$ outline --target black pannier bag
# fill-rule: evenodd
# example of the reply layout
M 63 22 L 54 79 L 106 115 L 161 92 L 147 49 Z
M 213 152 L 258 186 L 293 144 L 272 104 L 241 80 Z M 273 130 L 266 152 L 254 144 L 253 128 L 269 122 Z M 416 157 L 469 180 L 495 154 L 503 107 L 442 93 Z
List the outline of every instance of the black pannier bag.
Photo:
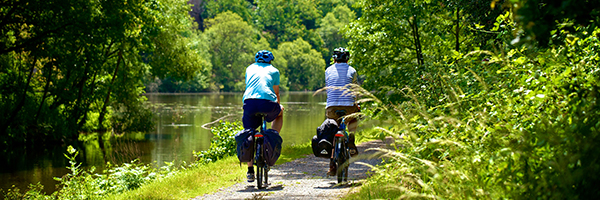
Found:
M 254 141 L 253 136 L 256 131 L 256 130 L 249 129 L 245 129 L 240 131 L 235 135 L 236 144 L 237 144 L 236 150 L 237 156 L 240 162 L 251 162 L 254 156 Z
M 273 166 L 281 155 L 282 145 L 283 140 L 277 131 L 272 129 L 267 129 L 263 136 L 264 138 L 265 151 L 263 155 L 265 155 L 267 164 L 270 166 Z
M 316 157 L 331 158 L 333 143 L 334 136 L 339 129 L 337 124 L 334 119 L 326 119 L 317 129 L 317 134 L 313 137 L 311 145 L 313 152 Z

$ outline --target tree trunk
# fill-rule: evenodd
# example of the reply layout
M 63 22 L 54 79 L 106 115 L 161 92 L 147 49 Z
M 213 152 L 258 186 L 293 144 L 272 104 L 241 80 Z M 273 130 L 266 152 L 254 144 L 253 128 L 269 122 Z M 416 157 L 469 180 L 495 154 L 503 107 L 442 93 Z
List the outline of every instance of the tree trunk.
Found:
M 89 104 L 90 104 L 88 100 L 89 100 L 89 98 L 83 103 L 88 106 L 84 110 L 82 120 L 78 123 L 77 128 L 77 130 L 81 130 L 81 129 L 86 122 L 87 120 L 87 115 L 90 109 L 88 108 L 90 107 Z M 96 81 L 96 79 L 98 71 L 96 71 L 95 73 L 94 71 L 93 79 L 92 79 L 90 88 L 92 88 L 89 93 L 89 95 L 93 95 Z
M 8 128 L 17 117 L 18 114 L 24 105 L 25 103 L 27 92 L 28 89 L 32 78 L 36 63 L 37 63 L 37 57 L 35 57 L 31 67 L 29 71 L 29 73 L 26 84 L 23 88 L 23 91 L 20 100 L 15 108 L 8 116 L 7 120 L 0 125 L 0 129 L 1 133 L 5 134 Z
M 69 135 L 71 140 L 77 140 L 78 138 L 78 133 L 79 129 L 77 129 L 78 122 L 82 115 L 83 115 L 81 111 L 82 109 L 81 107 L 85 106 L 85 104 L 82 100 L 83 96 L 83 92 L 85 88 L 86 83 L 89 78 L 87 74 L 89 73 L 89 64 L 86 64 L 84 69 L 83 76 L 80 81 L 75 85 L 78 86 L 78 91 L 77 98 L 75 102 L 74 108 L 70 117 L 68 127 L 69 125 L 69 132 L 74 131 L 73 135 Z
M 109 45 L 102 50 L 106 53 L 104 53 L 103 58 L 104 58 L 101 64 L 105 64 L 107 61 L 117 50 L 116 50 L 112 52 L 110 51 L 114 43 L 116 42 L 112 41 L 111 41 Z M 83 118 L 84 119 L 80 121 L 78 125 L 78 129 L 81 129 L 85 123 L 87 119 L 87 115 L 89 111 L 89 109 L 87 109 L 84 114 Z M 95 71 L 93 77 L 93 79 L 91 83 L 91 88 L 95 88 L 96 80 L 99 71 Z M 93 95 L 95 91 L 93 90 L 91 90 L 89 94 L 89 95 Z M 88 104 L 87 100 L 86 103 L 87 104 Z
M 35 116 L 34 121 L 37 123 L 41 110 L 47 97 L 48 92 L 51 81 L 53 69 L 52 71 L 52 63 L 48 63 L 49 65 L 47 73 L 49 73 L 48 74 L 44 88 L 43 96 L 37 111 Z
M 422 53 L 422 49 L 420 41 L 420 37 L 418 27 L 417 21 L 418 21 L 416 17 L 414 17 L 411 24 L 413 34 L 413 38 L 414 42 L 416 55 L 417 57 L 418 65 L 423 65 L 424 63 L 424 61 Z
M 109 87 L 108 91 L 104 100 L 104 103 L 98 119 L 98 126 L 99 128 L 97 138 L 101 149 L 104 149 L 104 146 L 102 136 L 106 131 L 106 130 L 103 125 L 103 123 L 106 113 L 108 104 L 110 103 L 110 96 L 112 91 L 113 85 L 117 75 L 121 61 L 122 61 L 122 50 L 119 50 L 117 63 Z

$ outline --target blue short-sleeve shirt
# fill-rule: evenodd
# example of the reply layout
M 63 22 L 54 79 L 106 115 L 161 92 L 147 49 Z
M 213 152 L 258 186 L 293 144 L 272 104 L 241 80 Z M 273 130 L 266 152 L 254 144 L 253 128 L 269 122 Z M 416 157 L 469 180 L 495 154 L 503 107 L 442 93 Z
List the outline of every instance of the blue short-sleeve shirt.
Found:
M 279 70 L 274 67 L 268 63 L 254 63 L 247 67 L 246 72 L 245 81 L 246 79 L 246 88 L 244 93 L 243 100 L 250 99 L 263 99 L 272 101 L 277 102 L 277 97 L 273 89 L 273 86 L 280 85 L 280 75 Z

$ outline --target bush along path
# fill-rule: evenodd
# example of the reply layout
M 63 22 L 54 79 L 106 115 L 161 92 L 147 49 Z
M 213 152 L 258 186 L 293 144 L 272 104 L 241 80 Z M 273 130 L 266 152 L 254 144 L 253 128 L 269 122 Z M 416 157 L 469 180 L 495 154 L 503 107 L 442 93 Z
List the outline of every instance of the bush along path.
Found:
M 244 177 L 241 179 L 245 181 L 227 188 L 223 188 L 212 194 L 208 194 L 192 198 L 197 200 L 204 199 L 337 199 L 359 188 L 363 180 L 369 176 L 371 167 L 364 164 L 375 165 L 383 160 L 373 157 L 375 150 L 365 151 L 371 148 L 387 148 L 392 143 L 389 139 L 385 141 L 377 140 L 362 143 L 357 146 L 359 150 L 358 160 L 350 164 L 349 171 L 348 183 L 342 184 L 337 184 L 337 180 L 335 176 L 326 176 L 329 165 L 329 159 L 322 158 L 318 158 L 311 154 L 303 158 L 298 159 L 282 164 L 273 166 L 269 172 L 269 187 L 261 190 L 257 189 L 255 182 L 251 183 L 246 182 Z

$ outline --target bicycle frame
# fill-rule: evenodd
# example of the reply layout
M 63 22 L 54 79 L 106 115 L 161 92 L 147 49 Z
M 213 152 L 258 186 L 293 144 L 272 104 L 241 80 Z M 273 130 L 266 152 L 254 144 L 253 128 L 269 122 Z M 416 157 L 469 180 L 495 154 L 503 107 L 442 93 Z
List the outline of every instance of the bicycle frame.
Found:
M 338 131 L 338 133 L 335 134 L 335 137 L 343 137 L 345 140 L 346 143 L 349 139 L 349 136 L 347 131 L 346 130 L 345 119 L 342 119 L 341 125 L 339 126 L 339 130 L 341 130 L 342 133 L 340 133 L 340 131 Z

